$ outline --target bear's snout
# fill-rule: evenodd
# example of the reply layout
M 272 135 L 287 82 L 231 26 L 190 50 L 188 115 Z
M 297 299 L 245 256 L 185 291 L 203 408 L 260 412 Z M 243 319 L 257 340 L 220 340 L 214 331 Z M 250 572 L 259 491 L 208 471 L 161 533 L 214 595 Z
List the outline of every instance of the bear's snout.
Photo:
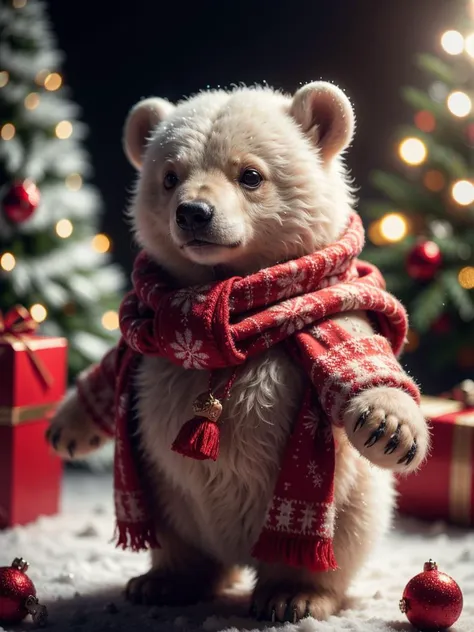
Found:
M 214 214 L 215 209 L 207 202 L 203 200 L 194 200 L 196 201 L 182 203 L 177 207 L 176 214 L 176 222 L 180 229 L 184 231 L 190 231 L 195 232 L 206 228 L 210 223 Z

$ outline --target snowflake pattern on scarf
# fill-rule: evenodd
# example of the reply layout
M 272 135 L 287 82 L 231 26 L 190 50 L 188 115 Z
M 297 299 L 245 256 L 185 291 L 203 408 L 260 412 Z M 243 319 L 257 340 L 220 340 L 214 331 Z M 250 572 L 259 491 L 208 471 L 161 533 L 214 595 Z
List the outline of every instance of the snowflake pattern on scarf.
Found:
M 178 307 L 181 311 L 183 323 L 186 323 L 188 315 L 194 305 L 204 303 L 206 299 L 206 293 L 210 288 L 209 284 L 204 286 L 184 288 L 178 290 L 174 293 L 170 303 L 174 307 Z
M 317 465 L 315 461 L 311 460 L 307 465 L 307 477 L 311 480 L 314 487 L 320 487 L 323 481 L 323 477 L 319 472 L 319 465 Z
M 176 342 L 170 344 L 170 346 L 174 351 L 174 357 L 182 362 L 183 367 L 186 369 L 202 369 L 206 367 L 209 356 L 201 350 L 203 346 L 203 341 L 194 339 L 190 329 L 187 329 L 182 333 L 178 331 L 175 332 Z
M 286 336 L 291 335 L 305 327 L 312 322 L 313 318 L 311 313 L 312 309 L 311 300 L 301 297 L 299 297 L 292 301 L 286 301 L 278 305 L 270 307 L 268 311 L 270 312 L 276 324 L 281 326 L 281 332 Z
M 299 269 L 295 262 L 291 261 L 288 265 L 289 269 L 288 275 L 282 278 L 277 280 L 277 286 L 281 288 L 277 295 L 278 300 L 297 295 L 303 292 L 303 282 L 305 281 L 307 273 L 305 269 Z

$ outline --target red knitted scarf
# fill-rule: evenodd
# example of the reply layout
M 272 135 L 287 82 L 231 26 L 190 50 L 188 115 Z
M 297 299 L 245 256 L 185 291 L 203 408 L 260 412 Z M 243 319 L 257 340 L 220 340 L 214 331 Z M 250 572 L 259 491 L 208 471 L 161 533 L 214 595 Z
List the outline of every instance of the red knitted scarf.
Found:
M 195 403 L 196 417 L 185 424 L 171 448 L 188 458 L 219 458 L 219 413 L 226 397 L 232 397 L 232 384 L 245 360 L 264 352 L 275 344 L 282 343 L 308 376 L 307 389 L 281 461 L 280 473 L 261 533 L 253 551 L 255 557 L 265 561 L 304 566 L 316 572 L 336 568 L 332 545 L 335 513 L 334 500 L 335 447 L 330 419 L 341 422 L 343 407 L 351 396 L 374 384 L 362 372 L 382 371 L 384 384 L 404 388 L 417 397 L 416 386 L 401 371 L 395 359 L 404 341 L 407 324 L 404 309 L 384 288 L 384 281 L 375 267 L 356 259 L 362 249 L 364 237 L 361 219 L 354 213 L 341 240 L 316 253 L 269 268 L 244 278 L 235 277 L 203 286 L 173 289 L 165 273 L 143 253 L 137 257 L 133 274 L 133 290 L 123 300 L 120 311 L 121 341 L 116 356 L 116 433 L 115 494 L 119 544 L 137 549 L 157 545 L 143 483 L 139 473 L 139 458 L 131 439 L 136 433 L 136 418 L 132 413 L 132 385 L 134 372 L 141 355 L 160 356 L 188 370 L 201 370 L 210 372 L 210 390 Z M 380 336 L 354 338 L 348 359 L 347 335 L 343 329 L 324 319 L 332 315 L 355 310 L 365 310 L 373 314 Z M 223 392 L 213 392 L 213 371 L 231 367 L 236 368 Z

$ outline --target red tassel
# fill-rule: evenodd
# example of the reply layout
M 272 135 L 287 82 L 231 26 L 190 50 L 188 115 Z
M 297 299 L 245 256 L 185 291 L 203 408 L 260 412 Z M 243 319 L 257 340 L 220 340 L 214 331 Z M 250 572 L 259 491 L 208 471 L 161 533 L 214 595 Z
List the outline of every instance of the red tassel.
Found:
M 199 460 L 204 460 L 211 459 L 216 461 L 219 453 L 220 431 L 218 424 L 203 417 L 196 416 L 184 424 L 179 433 L 172 446 L 172 450 L 182 455 Z
M 332 539 L 293 537 L 279 533 L 263 532 L 253 549 L 252 556 L 263 562 L 284 564 L 290 566 L 304 568 L 312 572 L 324 572 L 330 570 L 336 570 L 338 566 L 334 556 Z

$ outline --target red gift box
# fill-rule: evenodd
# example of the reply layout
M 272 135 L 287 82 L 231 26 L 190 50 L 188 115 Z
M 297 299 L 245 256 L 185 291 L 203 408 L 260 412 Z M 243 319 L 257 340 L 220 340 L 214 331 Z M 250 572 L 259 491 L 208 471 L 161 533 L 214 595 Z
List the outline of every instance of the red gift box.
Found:
M 31 522 L 41 515 L 51 515 L 58 512 L 59 507 L 63 464 L 60 459 L 53 454 L 44 437 L 48 424 L 48 415 L 63 396 L 66 388 L 67 356 L 67 343 L 65 338 L 36 336 L 13 329 L 5 331 L 4 325 L 0 329 L 0 528 Z M 0 319 L 0 326 L 6 321 Z
M 423 397 L 421 405 L 424 414 L 430 421 L 432 437 L 431 454 L 417 473 L 398 478 L 397 485 L 399 494 L 398 507 L 400 512 L 428 520 L 442 520 L 462 526 L 474 526 L 474 408 L 465 408 L 461 402 L 433 397 Z

